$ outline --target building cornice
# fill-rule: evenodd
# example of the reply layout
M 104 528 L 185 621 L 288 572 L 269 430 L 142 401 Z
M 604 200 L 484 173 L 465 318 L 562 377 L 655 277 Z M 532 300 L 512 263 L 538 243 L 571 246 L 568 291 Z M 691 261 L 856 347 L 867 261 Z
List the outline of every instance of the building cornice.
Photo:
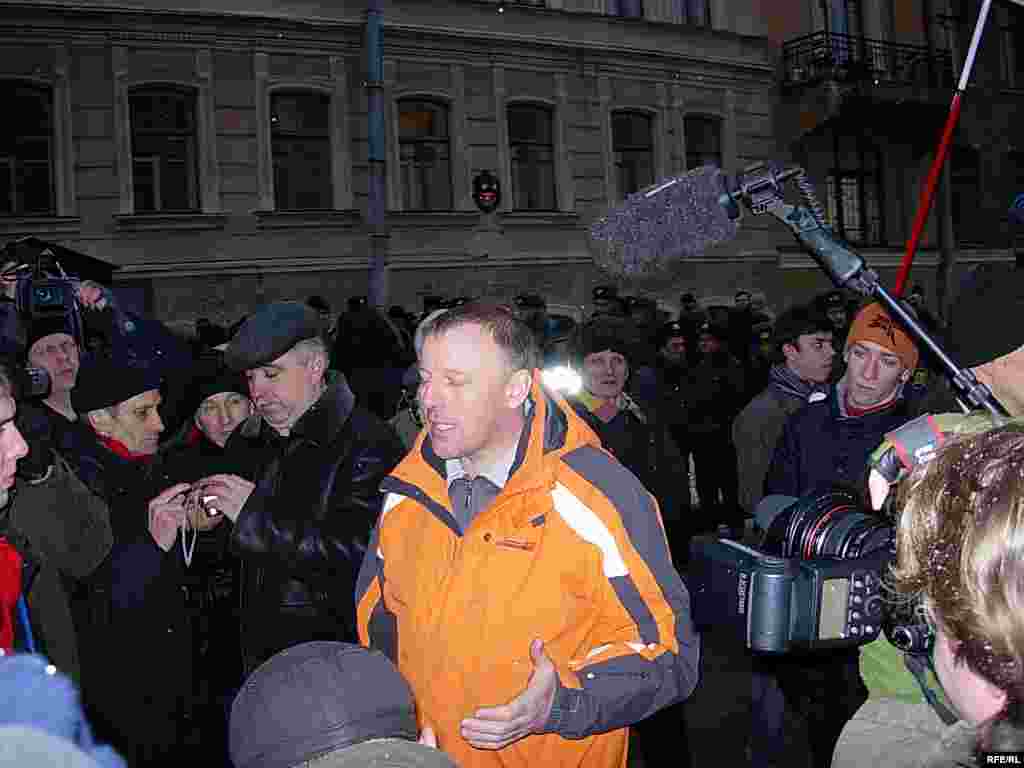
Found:
M 397 23 L 384 17 L 388 57 L 415 57 L 419 62 L 435 57 L 438 62 L 479 61 L 492 65 L 584 74 L 642 75 L 654 79 L 674 79 L 714 75 L 714 80 L 769 81 L 777 75 L 773 49 L 768 40 L 651 21 L 629 23 L 614 17 L 526 6 L 511 6 L 505 13 L 510 17 L 518 13 L 549 15 L 575 27 L 579 35 L 527 34 L 484 26 L 434 26 L 414 21 Z M 218 11 L 148 10 L 124 7 L 83 7 L 79 4 L 0 2 L 0 11 L 19 14 L 16 36 L 0 36 L 7 43 L 69 41 L 93 44 L 199 46 L 227 49 L 246 47 L 271 52 L 313 55 L 356 55 L 360 54 L 363 18 L 304 18 Z M 478 11 L 484 5 L 491 14 L 495 5 L 487 0 L 456 0 L 452 3 Z M 622 43 L 621 38 L 635 38 L 635 43 Z
M 81 223 L 79 217 L 43 216 L 0 216 L 0 237 L 16 237 L 30 235 L 46 238 L 62 237 L 79 234 Z

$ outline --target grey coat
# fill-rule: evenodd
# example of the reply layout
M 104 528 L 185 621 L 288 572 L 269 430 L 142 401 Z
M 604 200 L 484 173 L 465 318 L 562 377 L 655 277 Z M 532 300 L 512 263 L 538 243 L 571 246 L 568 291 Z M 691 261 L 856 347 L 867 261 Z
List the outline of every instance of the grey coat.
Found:
M 777 443 L 787 419 L 806 403 L 806 399 L 784 393 L 770 384 L 738 414 L 732 425 L 732 438 L 736 450 L 739 482 L 738 493 L 739 501 L 746 514 L 753 515 L 756 506 L 763 495 L 763 483 Z
M 108 508 L 104 501 L 89 491 L 60 456 L 56 454 L 52 472 L 43 480 L 32 485 L 19 479 L 17 493 L 11 508 L 11 525 L 29 540 L 40 562 L 40 569 L 33 582 L 27 598 L 35 638 L 40 651 L 77 684 L 81 684 L 78 645 L 66 586 L 87 579 L 107 557 L 113 544 Z

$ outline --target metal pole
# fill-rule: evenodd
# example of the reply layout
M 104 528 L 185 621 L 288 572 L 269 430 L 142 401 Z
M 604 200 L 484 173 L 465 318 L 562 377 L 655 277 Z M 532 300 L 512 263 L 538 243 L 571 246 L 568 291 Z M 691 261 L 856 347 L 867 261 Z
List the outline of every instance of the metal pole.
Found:
M 382 32 L 383 0 L 368 0 L 366 32 L 368 127 L 368 145 L 369 183 L 366 221 L 370 244 L 370 267 L 368 297 L 368 305 L 382 308 L 387 304 L 389 293 L 389 235 L 386 219 L 387 197 L 384 86 Z
M 935 191 L 960 114 L 962 96 L 967 86 L 989 13 L 992 0 L 983 0 L 959 82 L 951 103 L 950 111 L 930 170 L 919 201 L 919 205 L 911 233 L 897 277 L 893 293 L 897 298 L 901 296 L 916 252 L 919 240 L 923 232 L 934 197 Z

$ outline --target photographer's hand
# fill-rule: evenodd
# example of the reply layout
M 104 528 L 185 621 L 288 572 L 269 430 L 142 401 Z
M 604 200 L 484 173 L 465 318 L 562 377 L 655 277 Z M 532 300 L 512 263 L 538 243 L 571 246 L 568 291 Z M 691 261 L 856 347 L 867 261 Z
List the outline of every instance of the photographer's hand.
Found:
M 185 483 L 180 483 L 166 489 L 160 494 L 149 502 L 148 508 L 149 518 L 148 530 L 156 543 L 164 552 L 169 551 L 176 540 L 178 531 L 184 521 L 186 514 L 186 499 L 190 486 Z
M 253 483 L 236 475 L 228 474 L 218 474 L 207 477 L 196 484 L 197 491 L 205 495 L 212 495 L 217 497 L 206 505 L 213 507 L 233 522 L 237 520 L 241 510 L 255 488 Z

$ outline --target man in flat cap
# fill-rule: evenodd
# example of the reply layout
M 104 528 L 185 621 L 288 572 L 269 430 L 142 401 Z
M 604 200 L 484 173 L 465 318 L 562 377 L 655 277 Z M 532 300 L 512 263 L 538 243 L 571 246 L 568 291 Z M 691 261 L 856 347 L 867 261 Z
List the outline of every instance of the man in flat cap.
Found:
M 246 675 L 280 650 L 311 640 L 356 640 L 353 595 L 358 570 L 382 501 L 379 484 L 406 452 L 392 428 L 358 404 L 343 374 L 329 369 L 321 317 L 315 310 L 299 302 L 273 302 L 256 311 L 244 323 L 225 351 L 225 361 L 231 369 L 245 372 L 257 413 L 236 430 L 226 444 L 228 458 L 239 457 L 238 466 L 250 467 L 248 479 L 235 474 L 217 474 L 197 483 L 208 504 L 232 521 L 231 547 L 242 558 L 242 658 Z

